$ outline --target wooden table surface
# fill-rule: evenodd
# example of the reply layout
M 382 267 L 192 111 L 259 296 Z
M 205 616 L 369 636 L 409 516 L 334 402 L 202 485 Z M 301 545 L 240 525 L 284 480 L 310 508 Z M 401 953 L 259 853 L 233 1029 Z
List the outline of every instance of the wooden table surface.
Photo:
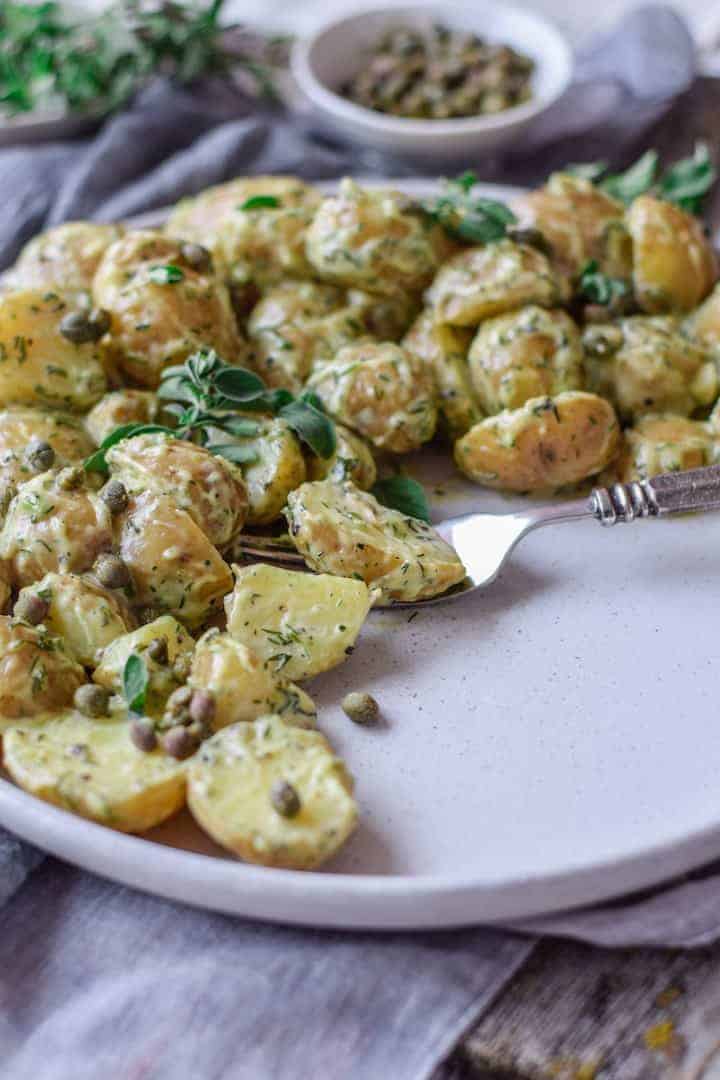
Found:
M 683 951 L 655 949 L 603 950 L 573 943 L 545 940 L 439 1073 L 436 1080 L 720 1080 L 720 944 L 715 948 Z M 638 152 L 654 145 L 668 162 L 691 151 L 697 138 L 707 140 L 720 167 L 720 80 L 702 79 L 636 148 Z M 708 220 L 714 231 L 720 230 L 720 189 L 708 207 Z

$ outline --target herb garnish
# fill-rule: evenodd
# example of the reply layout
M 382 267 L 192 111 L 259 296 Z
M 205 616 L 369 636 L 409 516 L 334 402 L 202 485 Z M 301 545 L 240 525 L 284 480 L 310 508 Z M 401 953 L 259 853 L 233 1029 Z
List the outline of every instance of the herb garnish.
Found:
M 272 208 L 276 208 L 280 206 L 280 201 L 278 197 L 271 195 L 261 194 L 247 198 L 238 208 L 243 211 L 249 211 L 259 209 Z
M 445 190 L 442 195 L 424 202 L 422 207 L 426 214 L 439 223 L 452 237 L 473 244 L 484 244 L 499 240 L 507 236 L 507 228 L 517 220 L 513 212 L 502 202 L 472 195 L 472 189 L 477 182 L 476 173 L 467 171 L 456 178 L 445 182 Z
M 591 260 L 584 267 L 579 277 L 577 291 L 580 296 L 588 302 L 608 307 L 629 293 L 629 284 L 624 279 L 612 277 L 599 270 L 597 261 Z
M 122 683 L 124 696 L 129 709 L 135 713 L 142 714 L 145 707 L 149 677 L 146 665 L 142 657 L 136 653 L 131 653 L 127 659 L 123 670 Z
M 605 162 L 593 162 L 568 166 L 565 171 L 592 181 L 606 193 L 627 204 L 642 194 L 650 193 L 675 204 L 687 212 L 697 214 L 701 213 L 703 200 L 716 180 L 716 170 L 712 163 L 707 145 L 698 141 L 692 156 L 677 161 L 662 174 L 658 174 L 659 158 L 656 150 L 649 150 L 624 172 L 605 176 L 607 166 Z
M 398 474 L 378 481 L 370 491 L 383 506 L 397 511 L 405 515 L 430 523 L 430 516 L 429 507 L 425 491 L 422 485 L 413 478 L 404 474 Z
M 148 273 L 149 278 L 153 283 L 161 285 L 176 284 L 183 280 L 184 276 L 182 269 L 172 264 L 160 265 L 151 267 Z
M 249 464 L 259 459 L 258 449 L 251 444 L 237 444 L 219 440 L 218 433 L 241 438 L 251 438 L 260 434 L 260 425 L 250 417 L 237 415 L 237 410 L 268 413 L 282 418 L 301 440 L 319 457 L 330 458 L 336 450 L 336 436 L 333 421 L 325 414 L 322 401 L 308 390 L 296 398 L 284 388 L 268 390 L 260 376 L 246 369 L 225 364 L 214 350 L 202 349 L 195 353 L 182 365 L 166 368 L 157 396 L 166 403 L 164 409 L 176 418 L 175 428 L 154 424 L 129 424 L 116 428 L 101 444 L 97 451 L 85 461 L 85 470 L 108 474 L 106 451 L 120 441 L 137 435 L 159 432 L 178 439 L 190 440 L 237 464 Z

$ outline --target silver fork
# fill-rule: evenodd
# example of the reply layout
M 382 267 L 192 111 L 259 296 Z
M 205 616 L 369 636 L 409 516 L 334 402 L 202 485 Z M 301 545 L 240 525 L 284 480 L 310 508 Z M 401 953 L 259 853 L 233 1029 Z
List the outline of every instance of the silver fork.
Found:
M 543 526 L 587 518 L 608 526 L 637 519 L 720 509 L 720 465 L 682 472 L 663 474 L 648 480 L 593 489 L 589 497 L 528 508 L 519 512 L 508 514 L 472 513 L 445 520 L 433 527 L 456 551 L 468 571 L 465 582 L 440 596 L 418 601 L 394 601 L 376 605 L 380 607 L 416 607 L 451 601 L 488 585 L 496 578 L 518 542 L 530 532 Z M 282 564 L 305 567 L 304 559 L 298 552 L 270 538 L 241 536 L 235 546 L 236 552 L 249 557 Z

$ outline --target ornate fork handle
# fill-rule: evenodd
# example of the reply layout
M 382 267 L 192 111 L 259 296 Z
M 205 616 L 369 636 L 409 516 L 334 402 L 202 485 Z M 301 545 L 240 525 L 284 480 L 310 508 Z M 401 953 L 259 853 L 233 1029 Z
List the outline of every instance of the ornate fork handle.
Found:
M 639 517 L 646 517 L 720 509 L 720 465 L 682 472 L 662 474 L 651 479 L 627 484 L 616 484 L 606 488 L 597 488 L 592 491 L 589 502 L 590 513 L 605 526 L 632 521 Z

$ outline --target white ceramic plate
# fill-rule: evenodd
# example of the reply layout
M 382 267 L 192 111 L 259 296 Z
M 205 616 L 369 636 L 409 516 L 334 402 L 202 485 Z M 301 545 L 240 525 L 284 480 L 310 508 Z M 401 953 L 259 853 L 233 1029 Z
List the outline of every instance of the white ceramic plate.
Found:
M 151 892 L 221 911 L 293 923 L 346 927 L 438 927 L 513 919 L 600 900 L 660 881 L 720 855 L 720 725 L 717 721 L 717 595 L 720 576 L 720 517 L 711 515 L 603 529 L 590 520 L 542 530 L 523 542 L 502 577 L 487 590 L 444 607 L 372 614 L 352 658 L 309 686 L 321 709 L 321 724 L 356 776 L 363 823 L 335 864 L 315 874 L 248 867 L 222 854 L 184 816 L 152 833 L 151 839 L 123 836 L 44 804 L 0 779 L 0 823 L 51 852 L 101 874 Z M 519 502 L 465 485 L 453 471 L 449 456 L 427 454 L 412 464 L 430 485 L 438 518 L 475 508 L 505 510 Z M 368 689 L 381 703 L 385 722 L 376 730 L 355 727 L 337 705 L 349 689 Z

